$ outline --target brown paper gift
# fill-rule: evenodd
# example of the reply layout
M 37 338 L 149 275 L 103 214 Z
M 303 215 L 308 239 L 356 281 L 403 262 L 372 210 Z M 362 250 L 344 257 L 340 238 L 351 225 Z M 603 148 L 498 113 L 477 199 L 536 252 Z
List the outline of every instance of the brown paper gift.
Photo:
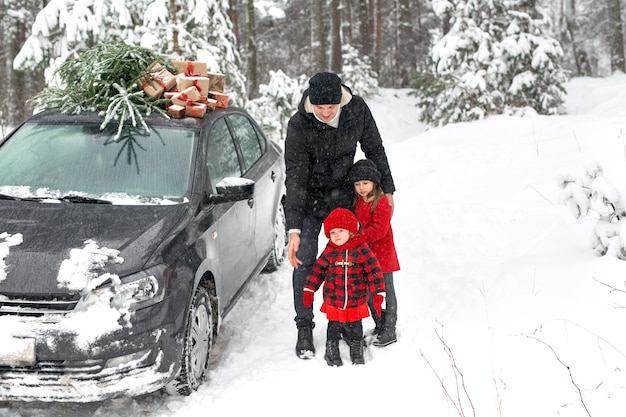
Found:
M 174 67 L 178 70 L 178 74 L 189 76 L 200 76 L 207 77 L 207 65 L 205 62 L 173 60 L 171 62 Z
M 171 90 L 176 84 L 176 76 L 170 72 L 163 66 L 159 63 L 155 63 L 150 67 L 149 72 L 151 77 L 156 81 L 161 84 L 165 87 L 165 91 Z
M 175 104 L 171 104 L 167 109 L 167 112 L 170 117 L 175 118 L 181 118 L 185 115 L 185 111 L 186 107 L 184 106 L 179 105 Z
M 207 110 L 209 111 L 213 111 L 217 109 L 217 102 L 216 100 L 211 98 L 207 98 L 206 101 Z
M 156 81 L 149 78 L 145 77 L 140 79 L 137 83 L 147 96 L 151 98 L 156 99 L 160 98 L 164 91 L 165 91 L 165 87 L 161 84 Z
M 192 103 L 194 104 L 187 105 L 185 108 L 185 116 L 192 117 L 201 118 L 205 116 L 207 109 L 207 105 L 203 103 Z
M 208 77 L 192 76 L 178 75 L 176 79 L 178 91 L 182 91 L 187 88 L 191 86 L 195 86 L 202 95 L 206 95 L 209 90 L 209 86 L 210 80 Z
M 228 107 L 228 95 L 221 92 L 213 91 L 209 91 L 208 93 L 208 97 L 213 99 L 216 100 L 216 107 L 219 108 L 224 108 Z
M 208 73 L 207 77 L 208 76 L 210 80 L 209 90 L 212 91 L 222 92 L 222 94 L 225 90 L 225 75 L 220 73 Z
M 199 100 L 201 96 L 196 87 L 191 86 L 173 96 L 171 100 L 172 103 L 180 105 L 185 106 L 191 103 L 193 103 Z

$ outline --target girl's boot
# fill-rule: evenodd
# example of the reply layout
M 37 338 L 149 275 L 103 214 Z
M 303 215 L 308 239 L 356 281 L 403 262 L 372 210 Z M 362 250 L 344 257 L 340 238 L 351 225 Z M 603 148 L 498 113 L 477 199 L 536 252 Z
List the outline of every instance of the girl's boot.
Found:
M 343 364 L 340 354 L 339 347 L 339 341 L 335 340 L 326 342 L 326 352 L 324 357 L 329 367 L 330 366 L 342 366 Z
M 384 321 L 382 330 L 375 339 L 372 343 L 374 346 L 381 347 L 387 346 L 397 341 L 396 326 L 397 316 L 387 313 Z
M 363 353 L 363 341 L 360 339 L 356 339 L 352 340 L 348 340 L 349 347 L 350 351 L 350 356 L 352 364 L 356 365 L 361 364 L 365 364 Z

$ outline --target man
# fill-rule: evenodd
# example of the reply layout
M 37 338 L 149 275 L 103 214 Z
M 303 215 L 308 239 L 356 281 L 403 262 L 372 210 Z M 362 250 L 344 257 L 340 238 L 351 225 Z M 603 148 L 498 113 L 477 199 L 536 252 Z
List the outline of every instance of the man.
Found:
M 353 94 L 347 86 L 343 85 L 339 76 L 329 72 L 321 72 L 309 79 L 309 88 L 304 92 L 297 111 L 289 121 L 285 145 L 286 181 L 287 190 L 285 207 L 287 226 L 289 235 L 288 258 L 293 268 L 293 291 L 298 333 L 295 353 L 302 359 L 312 358 L 315 353 L 313 338 L 313 306 L 305 307 L 303 303 L 304 284 L 310 274 L 318 252 L 318 239 L 323 221 L 335 207 L 352 208 L 354 196 L 353 184 L 348 181 L 348 173 L 353 164 L 358 142 L 367 159 L 374 161 L 381 175 L 381 185 L 392 207 L 395 188 L 389 165 L 380 134 L 369 108 L 362 98 Z

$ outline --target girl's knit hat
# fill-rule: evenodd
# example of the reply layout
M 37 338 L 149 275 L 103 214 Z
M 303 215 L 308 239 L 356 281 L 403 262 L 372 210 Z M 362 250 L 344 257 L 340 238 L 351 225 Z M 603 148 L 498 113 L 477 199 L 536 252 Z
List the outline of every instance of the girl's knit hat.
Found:
M 365 180 L 371 181 L 379 185 L 381 180 L 381 175 L 373 161 L 368 159 L 363 159 L 356 162 L 352 167 L 349 172 L 348 178 L 349 182 L 353 183 L 358 181 Z
M 353 234 L 357 234 L 359 230 L 359 225 L 358 221 L 355 216 L 350 210 L 343 208 L 337 208 L 332 211 L 324 221 L 324 231 L 327 238 L 330 238 L 330 232 L 332 229 L 339 228 L 347 230 Z

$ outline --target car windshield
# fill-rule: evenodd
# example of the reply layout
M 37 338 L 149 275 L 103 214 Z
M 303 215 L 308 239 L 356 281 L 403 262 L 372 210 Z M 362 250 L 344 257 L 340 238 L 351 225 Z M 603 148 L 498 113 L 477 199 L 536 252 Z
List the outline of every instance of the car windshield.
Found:
M 114 139 L 117 130 L 100 130 L 99 125 L 33 124 L 23 125 L 13 136 L 0 146 L 0 194 L 12 194 L 6 190 L 16 189 L 29 190 L 33 196 L 55 198 L 59 196 L 93 196 L 122 195 L 142 199 L 163 199 L 182 200 L 186 194 L 191 176 L 195 131 L 161 126 L 152 128 L 148 133 L 142 128 L 124 128 L 118 140 Z

